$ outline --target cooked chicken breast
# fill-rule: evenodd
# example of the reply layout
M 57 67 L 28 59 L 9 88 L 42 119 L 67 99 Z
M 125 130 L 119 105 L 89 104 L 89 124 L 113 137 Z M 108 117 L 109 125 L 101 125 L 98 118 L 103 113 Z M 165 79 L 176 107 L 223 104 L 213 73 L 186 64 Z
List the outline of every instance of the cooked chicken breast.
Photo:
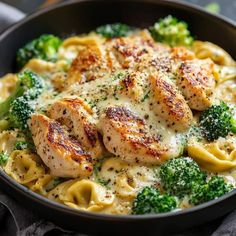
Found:
M 49 117 L 56 120 L 60 123 L 68 127 L 69 131 L 68 132 L 76 138 L 81 144 L 88 153 L 90 153 L 93 158 L 98 158 L 102 156 L 105 150 L 102 142 L 102 138 L 98 131 L 97 126 L 96 128 L 96 123 L 92 116 L 93 112 L 91 108 L 80 98 L 65 98 L 58 101 L 51 105 L 47 113 Z
M 83 150 L 80 143 L 73 138 L 72 139 L 59 123 L 40 114 L 33 114 L 29 121 L 29 125 L 36 148 L 38 154 L 41 158 L 45 164 L 51 171 L 52 175 L 62 177 L 69 177 L 73 178 L 89 176 L 92 173 L 93 169 L 92 159 L 90 155 Z
M 179 68 L 178 75 L 177 84 L 180 89 L 187 100 L 190 108 L 201 111 L 206 109 L 212 105 L 213 97 L 213 92 L 215 85 L 215 79 L 213 74 L 214 66 L 213 62 L 210 59 L 202 60 L 195 59 L 190 61 L 183 62 Z
M 175 85 L 168 81 L 166 74 L 160 72 L 154 76 L 152 75 L 149 76 L 149 80 L 151 84 L 151 88 L 153 100 L 150 104 L 151 109 L 154 109 L 154 112 L 159 116 L 165 119 L 167 126 L 174 129 L 178 131 L 183 131 L 189 127 L 193 118 L 192 113 L 189 107 L 181 93 L 176 89 Z
M 170 55 L 171 59 L 175 61 L 176 63 L 176 61 L 180 61 L 193 60 L 195 57 L 194 53 L 186 48 L 181 46 L 177 46 L 179 47 L 175 47 L 171 48 L 171 52 Z
M 119 85 L 118 90 L 116 86 L 115 89 L 117 91 L 115 91 L 128 97 L 136 102 L 140 102 L 140 101 L 144 95 L 143 94 L 143 85 L 146 81 L 146 75 L 142 73 L 138 72 L 131 72 L 133 73 L 128 73 L 119 81 Z
M 107 108 L 105 112 L 101 117 L 100 123 L 103 133 L 103 141 L 106 148 L 112 153 L 126 161 L 132 163 L 156 164 L 160 164 L 173 155 L 169 149 L 165 145 L 161 143 L 159 137 L 151 136 L 148 131 L 148 127 L 145 125 L 145 121 L 134 115 L 131 111 L 124 107 L 115 106 Z
M 109 72 L 110 68 L 108 68 L 105 56 L 105 53 L 102 44 L 103 43 L 98 40 L 94 40 L 87 44 L 85 48 L 80 51 L 79 52 L 77 56 L 73 61 L 70 69 L 68 77 L 67 84 L 69 86 L 75 83 L 81 83 L 103 77 L 105 74 Z
M 119 63 L 123 69 L 128 69 L 132 68 L 138 64 L 139 63 L 147 56 L 148 56 L 148 52 L 153 49 L 150 46 L 145 44 L 145 42 L 137 42 L 133 39 L 123 38 L 116 38 L 111 41 L 111 50 L 116 59 Z

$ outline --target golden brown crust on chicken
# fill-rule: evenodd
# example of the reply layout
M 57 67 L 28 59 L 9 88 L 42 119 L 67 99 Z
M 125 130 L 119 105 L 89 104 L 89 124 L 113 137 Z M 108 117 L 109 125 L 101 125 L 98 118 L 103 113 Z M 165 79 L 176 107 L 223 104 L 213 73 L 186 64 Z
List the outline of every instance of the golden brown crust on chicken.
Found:
M 176 130 L 181 131 L 187 129 L 190 125 L 193 118 L 192 113 L 189 107 L 181 93 L 177 90 L 175 86 L 169 81 L 165 74 L 159 73 L 155 76 L 148 76 L 151 83 L 151 88 L 153 97 L 153 101 L 151 104 L 151 108 L 154 109 L 155 113 L 159 116 L 165 119 L 167 126 Z
M 116 59 L 119 63 L 123 69 L 127 69 L 132 68 L 142 61 L 143 58 L 148 55 L 148 51 L 149 52 L 151 48 L 145 40 L 137 42 L 136 43 L 135 39 L 121 38 L 115 38 L 117 39 L 113 39 L 111 43 L 112 47 L 111 49 Z
M 132 113 L 128 108 L 116 106 L 107 108 L 105 112 L 102 116 L 100 121 L 103 134 L 103 138 L 104 144 L 109 151 L 117 156 L 119 156 L 126 161 L 132 163 L 137 162 L 148 164 L 159 164 L 165 161 L 170 155 L 166 146 L 161 143 L 160 138 L 149 134 L 145 121 L 141 119 Z
M 104 50 L 101 42 L 99 41 L 94 41 L 96 40 L 92 41 L 88 44 L 81 50 L 79 52 L 77 56 L 73 61 L 70 69 L 69 72 L 67 84 L 69 86 L 77 82 L 81 83 L 103 77 L 110 69 L 109 67 L 108 69 L 107 63 L 104 56 Z
M 56 120 L 60 123 L 68 127 L 68 132 L 76 138 L 81 144 L 88 153 L 90 153 L 93 158 L 97 158 L 102 156 L 104 152 L 104 148 L 101 137 L 96 126 L 95 121 L 92 116 L 93 112 L 89 105 L 85 103 L 82 99 L 78 98 L 65 98 L 60 100 L 59 100 L 50 106 L 48 113 L 49 117 Z
M 140 102 L 140 101 L 143 96 L 143 85 L 145 82 L 145 75 L 139 72 L 134 72 L 130 73 L 127 73 L 124 77 L 120 82 L 120 89 L 117 89 L 120 94 L 123 94 L 130 98 L 135 100 L 136 102 Z
M 75 139 L 69 136 L 66 130 L 57 122 L 43 115 L 39 114 L 33 114 L 29 122 L 29 125 L 36 148 L 38 154 L 46 165 L 48 166 L 54 176 L 65 177 L 72 177 L 74 178 L 84 176 L 89 176 L 92 172 L 93 168 L 92 159 L 90 155 L 84 151 L 79 142 Z
M 214 65 L 210 59 L 202 60 L 195 59 L 195 60 L 183 62 L 180 67 L 178 75 L 177 84 L 179 88 L 182 92 L 188 102 L 190 108 L 201 111 L 206 109 L 212 105 L 213 92 L 215 85 L 215 79 L 213 75 Z
M 189 50 L 184 47 L 178 46 L 180 47 L 174 47 L 171 49 L 171 53 L 170 56 L 173 60 L 177 61 L 176 60 L 186 61 L 187 60 L 193 60 L 195 57 L 193 52 Z

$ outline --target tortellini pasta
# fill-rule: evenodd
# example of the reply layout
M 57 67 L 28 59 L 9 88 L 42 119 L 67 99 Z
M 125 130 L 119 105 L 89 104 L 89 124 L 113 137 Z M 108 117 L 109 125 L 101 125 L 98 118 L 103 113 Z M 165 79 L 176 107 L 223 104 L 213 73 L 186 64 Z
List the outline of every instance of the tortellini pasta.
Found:
M 224 50 L 220 47 L 210 42 L 194 41 L 193 46 L 192 48 L 197 58 L 201 59 L 210 58 L 217 64 L 221 65 L 230 66 L 235 66 L 235 62 L 229 54 Z
M 37 180 L 42 176 L 45 174 L 45 168 L 40 164 L 42 164 L 40 159 L 37 155 L 26 149 L 24 150 L 16 150 L 12 152 L 6 165 L 4 169 L 5 169 L 6 173 L 18 182 L 24 185 L 32 185 L 32 182 Z
M 31 190 L 45 196 L 48 194 L 48 190 L 52 189 L 53 187 L 54 179 L 55 179 L 52 175 L 48 174 L 45 174 L 41 176 L 35 181 L 37 182 L 32 183 L 32 185 L 30 187 Z
M 4 132 L 0 133 L 0 153 L 5 153 L 9 155 L 10 154 L 11 154 L 14 149 L 15 143 L 18 139 L 17 137 L 18 135 L 17 131 L 2 131 Z
M 111 191 L 107 189 L 101 185 L 90 180 L 85 179 L 81 180 L 71 180 L 63 183 L 58 186 L 50 192 L 49 191 L 48 197 L 63 203 L 71 207 L 76 209 L 80 209 L 95 212 L 100 212 L 106 210 L 106 208 L 112 205 L 114 201 L 114 196 Z
M 0 96 L 0 100 L 3 100 L 7 98 L 11 93 L 14 89 L 16 84 L 17 78 L 18 77 L 14 74 L 8 74 L 4 76 L 5 77 L 0 78 L 0 92 L 1 90 Z
M 211 143 L 204 144 L 196 141 L 190 141 L 187 148 L 189 156 L 190 156 L 194 159 L 205 169 L 209 171 L 218 172 L 229 170 L 235 167 L 236 167 L 236 137 L 231 137 L 233 138 L 220 138 L 216 141 Z
M 78 52 L 85 48 L 87 45 L 96 44 L 98 40 L 102 40 L 100 38 L 95 36 L 96 35 L 90 34 L 92 35 L 81 37 L 71 37 L 65 40 L 60 47 L 58 55 L 59 59 L 63 59 L 71 61 L 77 56 Z
M 103 165 L 102 165 L 99 177 L 109 182 L 109 186 L 112 186 L 119 197 L 127 199 L 131 199 L 135 197 L 139 189 L 143 187 L 148 185 L 152 185 L 156 182 L 156 178 L 155 173 L 153 169 L 141 165 L 129 164 L 119 159 L 114 157 L 115 158 L 110 158 L 104 161 Z
M 216 72 L 215 77 L 217 81 L 218 85 L 220 83 L 222 83 L 228 80 L 232 80 L 236 79 L 236 67 L 222 66 L 216 66 L 215 68 Z
M 225 81 L 225 82 L 218 85 L 215 91 L 215 98 L 219 100 L 225 101 L 226 103 L 235 104 L 236 102 L 236 87 L 235 80 L 227 80 L 229 81 Z
M 58 72 L 68 71 L 69 65 L 67 61 L 65 60 L 60 60 L 54 63 L 52 62 L 45 61 L 41 59 L 31 59 L 25 66 L 23 69 L 24 70 L 28 69 L 42 76 L 51 76 L 51 74 Z

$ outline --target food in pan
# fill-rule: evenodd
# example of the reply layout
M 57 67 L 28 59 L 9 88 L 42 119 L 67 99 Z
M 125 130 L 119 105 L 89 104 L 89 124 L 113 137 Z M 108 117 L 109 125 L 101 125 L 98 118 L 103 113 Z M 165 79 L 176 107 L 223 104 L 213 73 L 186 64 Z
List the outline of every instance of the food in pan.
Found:
M 43 35 L 27 44 L 18 50 L 16 57 L 18 73 L 5 75 L 0 81 L 1 90 L 0 119 L 0 164 L 3 170 L 17 182 L 50 199 L 76 209 L 107 214 L 145 214 L 175 211 L 192 207 L 217 198 L 233 190 L 236 186 L 236 63 L 227 52 L 213 43 L 200 41 L 191 36 L 187 23 L 170 16 L 158 20 L 151 28 L 141 29 L 119 23 L 102 25 L 90 33 L 61 39 L 53 35 Z

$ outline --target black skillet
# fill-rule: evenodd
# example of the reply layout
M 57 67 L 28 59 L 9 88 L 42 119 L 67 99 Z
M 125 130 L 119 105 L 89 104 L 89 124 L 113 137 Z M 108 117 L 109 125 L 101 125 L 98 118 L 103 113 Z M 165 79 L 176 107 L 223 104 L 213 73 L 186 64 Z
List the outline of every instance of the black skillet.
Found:
M 171 14 L 189 23 L 190 29 L 192 33 L 197 39 L 206 40 L 213 42 L 224 48 L 236 59 L 236 24 L 222 17 L 212 15 L 196 7 L 175 1 L 158 0 L 98 1 L 79 1 L 74 0 L 34 13 L 22 21 L 7 29 L 4 33 L 0 35 L 0 76 L 15 70 L 15 54 L 16 50 L 30 40 L 44 33 L 50 33 L 64 37 L 78 33 L 85 33 L 104 23 L 121 22 L 135 26 L 144 27 L 152 25 L 158 18 Z M 37 194 L 18 184 L 0 170 L 0 187 L 14 197 L 26 207 L 35 211 L 43 217 L 60 225 L 65 227 L 87 233 L 105 233 L 109 235 L 119 235 L 123 234 L 136 235 L 138 231 L 141 235 L 157 235 L 162 233 L 182 231 L 188 228 L 208 222 L 226 214 L 236 208 L 236 190 L 218 199 L 193 208 L 177 212 L 167 213 L 155 215 L 133 216 L 116 216 L 97 214 L 74 210 L 51 201 Z

